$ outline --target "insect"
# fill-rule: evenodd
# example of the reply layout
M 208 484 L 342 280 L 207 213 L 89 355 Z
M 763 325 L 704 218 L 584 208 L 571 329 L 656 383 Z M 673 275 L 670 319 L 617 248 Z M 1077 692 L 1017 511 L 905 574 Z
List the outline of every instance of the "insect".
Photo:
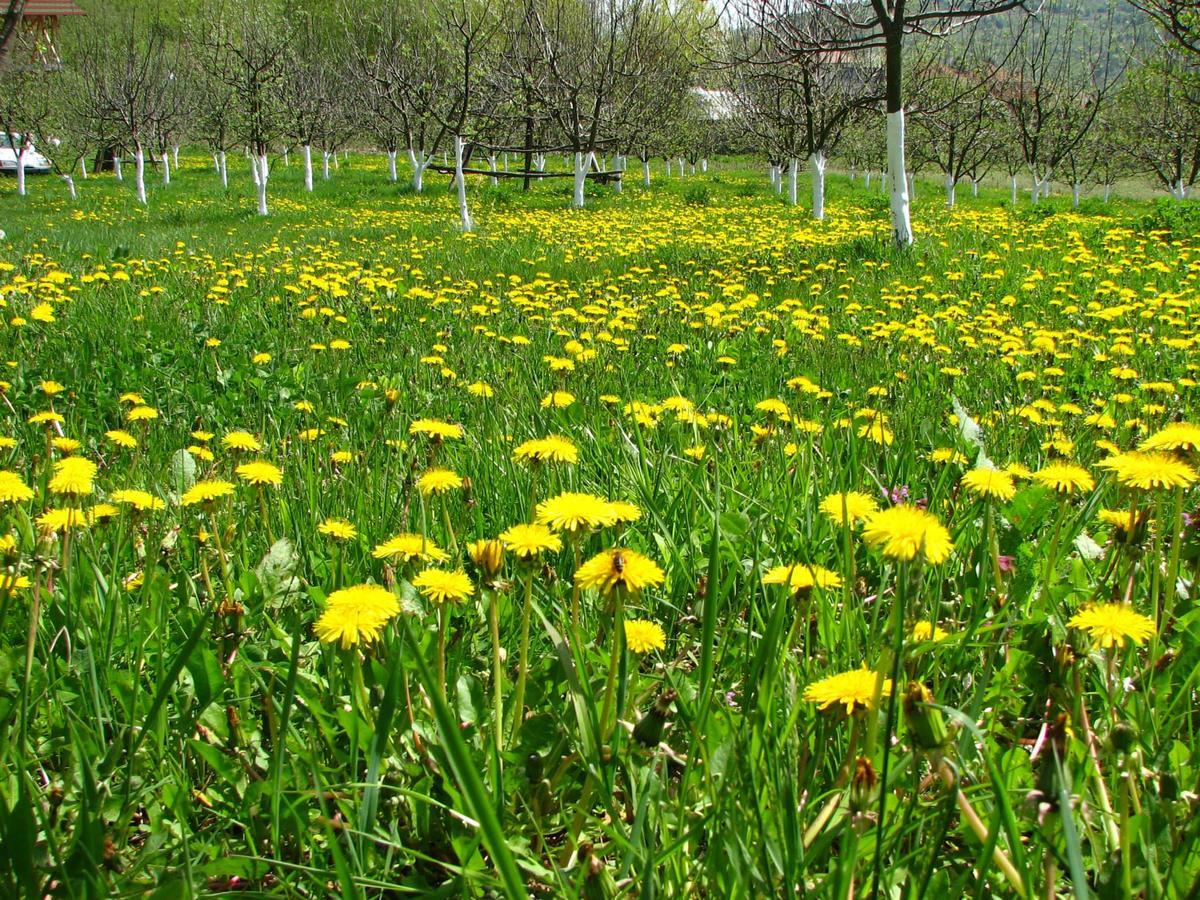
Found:
M 612 558 L 612 567 L 618 578 L 622 578 L 626 567 L 626 561 L 622 552 L 618 550 L 613 553 Z

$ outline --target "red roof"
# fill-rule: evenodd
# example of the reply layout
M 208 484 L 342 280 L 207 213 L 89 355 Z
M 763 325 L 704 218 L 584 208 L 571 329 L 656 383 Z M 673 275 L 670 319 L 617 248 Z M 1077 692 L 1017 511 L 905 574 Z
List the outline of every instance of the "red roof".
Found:
M 73 15 L 85 15 L 84 11 L 71 0 L 26 0 L 23 17 L 47 17 Z

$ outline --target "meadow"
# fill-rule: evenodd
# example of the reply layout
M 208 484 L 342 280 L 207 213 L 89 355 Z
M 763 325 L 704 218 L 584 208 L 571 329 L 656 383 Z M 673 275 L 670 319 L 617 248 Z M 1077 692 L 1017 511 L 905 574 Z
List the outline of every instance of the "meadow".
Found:
M 1195 204 L 1051 200 L 1012 209 L 992 190 L 947 211 L 935 186 L 923 186 L 911 251 L 891 248 L 885 195 L 834 176 L 824 223 L 771 193 L 764 174 L 726 162 L 703 176 L 590 191 L 587 210 L 569 210 L 570 187 L 469 184 L 477 232 L 460 235 L 453 198 L 432 175 L 422 195 L 386 183 L 381 158 L 353 156 L 308 196 L 296 165 L 271 174 L 271 217 L 258 219 L 245 172 L 223 193 L 205 158 L 196 154 L 141 209 L 109 173 L 80 182 L 77 205 L 57 182 L 32 178 L 27 199 L 0 182 L 0 555 L 0 892 L 7 896 L 195 895 L 418 896 L 1186 896 L 1198 887 L 1200 513 L 1197 509 L 1200 223 Z

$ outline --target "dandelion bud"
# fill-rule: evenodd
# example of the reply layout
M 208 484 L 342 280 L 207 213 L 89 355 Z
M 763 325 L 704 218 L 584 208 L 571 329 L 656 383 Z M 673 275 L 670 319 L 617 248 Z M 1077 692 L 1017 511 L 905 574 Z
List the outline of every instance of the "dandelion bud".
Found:
M 503 545 L 498 539 L 475 541 L 468 546 L 468 552 L 471 560 L 487 577 L 494 577 L 500 569 L 503 563 L 504 551 Z
M 677 696 L 675 690 L 667 689 L 657 699 L 654 705 L 641 719 L 634 728 L 633 736 L 641 745 L 648 748 L 656 746 L 661 741 L 665 727 L 672 714 L 672 706 Z
M 1134 748 L 1137 738 L 1137 732 L 1133 725 L 1127 722 L 1119 722 L 1113 728 L 1110 737 L 1111 744 L 1116 753 L 1127 754 Z
M 933 695 L 926 686 L 914 680 L 909 686 L 904 697 L 903 706 L 905 720 L 912 735 L 914 744 L 922 750 L 931 751 L 943 748 L 948 740 L 948 730 L 941 711 L 932 705 Z
M 525 766 L 525 773 L 528 780 L 531 784 L 535 784 L 541 780 L 544 772 L 544 761 L 541 755 L 536 752 L 532 752 L 526 757 Z
M 854 773 L 852 778 L 849 803 L 851 810 L 855 813 L 860 813 L 872 807 L 877 783 L 877 775 L 870 760 L 864 757 L 858 757 L 855 762 Z
M 389 410 L 395 407 L 396 404 L 400 398 L 400 391 L 395 388 L 390 388 L 385 391 L 385 405 Z
M 1161 799 L 1166 802 L 1173 802 L 1179 798 L 1179 784 L 1177 776 L 1173 772 L 1165 771 L 1159 774 L 1158 792 Z

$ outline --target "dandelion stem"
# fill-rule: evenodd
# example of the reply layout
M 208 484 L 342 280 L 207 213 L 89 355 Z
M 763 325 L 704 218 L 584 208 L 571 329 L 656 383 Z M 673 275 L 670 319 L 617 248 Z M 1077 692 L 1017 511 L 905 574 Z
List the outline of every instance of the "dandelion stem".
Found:
M 497 753 L 503 751 L 503 671 L 501 662 L 499 624 L 498 593 L 493 590 L 487 592 L 489 604 L 489 619 L 491 635 L 492 653 L 493 701 L 493 730 Z
M 955 773 L 950 765 L 944 758 L 938 762 L 938 771 L 947 787 L 954 791 L 956 803 L 961 813 L 978 840 L 986 846 L 991 843 L 989 831 L 960 787 Z M 998 844 L 993 847 L 992 859 L 1008 881 L 1014 892 L 1020 897 L 1026 897 L 1023 880 L 1003 849 Z
M 524 719 L 524 701 L 528 664 L 528 654 L 532 607 L 532 594 L 533 572 L 531 567 L 525 572 L 517 678 L 514 694 L 513 718 L 510 741 L 510 745 L 515 745 Z

